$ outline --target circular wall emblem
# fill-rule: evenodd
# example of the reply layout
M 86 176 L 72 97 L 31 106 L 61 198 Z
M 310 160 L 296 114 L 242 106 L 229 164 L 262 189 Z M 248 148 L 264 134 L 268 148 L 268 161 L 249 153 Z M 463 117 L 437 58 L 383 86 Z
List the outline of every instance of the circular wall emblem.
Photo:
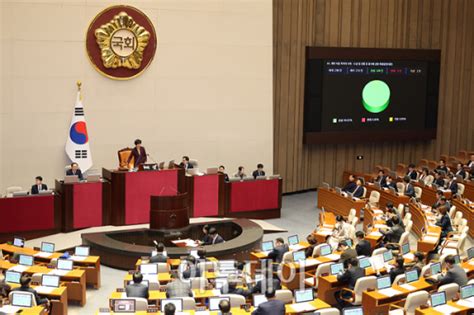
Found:
M 364 108 L 368 111 L 372 113 L 379 113 L 383 111 L 388 107 L 390 100 L 390 89 L 388 85 L 384 82 L 380 80 L 374 80 L 367 83 L 364 87 L 362 93 L 362 101 Z
M 70 137 L 73 142 L 79 145 L 87 144 L 88 140 L 88 135 L 86 126 L 86 122 L 80 121 L 73 124 L 70 129 Z
M 134 7 L 123 5 L 118 5 L 107 8 L 98 14 L 90 24 L 86 36 L 86 48 L 88 56 L 95 69 L 100 73 L 112 79 L 123 80 L 131 79 L 139 75 L 149 66 L 152 61 L 156 51 L 157 41 L 156 33 L 152 23 L 144 13 Z

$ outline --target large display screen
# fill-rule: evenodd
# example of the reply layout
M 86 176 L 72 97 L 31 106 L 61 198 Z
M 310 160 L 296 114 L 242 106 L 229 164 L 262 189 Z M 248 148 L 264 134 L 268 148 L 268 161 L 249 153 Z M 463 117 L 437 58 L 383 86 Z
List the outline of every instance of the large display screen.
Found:
M 439 76 L 439 50 L 366 49 L 352 48 L 329 48 L 307 47 L 305 90 L 305 119 L 304 123 L 305 143 L 337 143 L 357 141 L 371 142 L 381 140 L 411 140 L 432 139 L 436 137 Z

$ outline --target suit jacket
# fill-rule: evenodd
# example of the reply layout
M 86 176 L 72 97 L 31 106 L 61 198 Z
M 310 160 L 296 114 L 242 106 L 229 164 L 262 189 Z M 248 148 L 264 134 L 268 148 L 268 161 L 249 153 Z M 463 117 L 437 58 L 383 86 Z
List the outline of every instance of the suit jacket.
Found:
M 254 178 L 255 179 L 259 176 L 265 176 L 265 172 L 263 171 L 256 170 L 254 171 L 253 171 L 252 175 Z
M 360 278 L 365 276 L 365 271 L 363 268 L 357 267 L 352 267 L 348 269 L 342 274 L 339 274 L 337 277 L 338 281 L 342 284 L 347 284 L 350 289 L 354 289 L 357 280 Z
M 410 171 L 412 172 L 407 172 L 407 174 L 406 175 L 410 177 L 411 180 L 416 180 L 417 178 L 417 172 L 415 171 Z
M 384 188 L 388 188 L 393 187 L 391 188 L 397 189 L 396 186 L 396 184 L 392 181 L 391 183 L 387 183 L 386 181 L 385 185 L 381 186 Z
M 289 248 L 287 244 L 283 244 L 285 245 L 275 247 L 268 255 L 268 258 L 273 260 L 274 262 L 281 263 L 284 254 L 289 251 Z
M 361 255 L 365 256 L 370 257 L 372 253 L 372 249 L 369 241 L 365 240 L 361 240 L 356 246 L 356 249 L 357 255 Z
M 148 299 L 149 295 L 149 292 L 148 287 L 143 284 L 139 283 L 133 283 L 126 286 L 126 294 L 128 298 L 143 298 Z
M 221 236 L 217 234 L 215 238 L 210 237 L 210 244 L 207 245 L 210 245 L 217 244 L 225 242 L 224 241 L 224 240 Z
M 411 197 L 415 197 L 415 193 L 414 186 L 410 183 L 408 183 L 405 188 L 405 190 L 404 194 L 407 196 Z
M 348 192 L 352 193 L 356 187 L 357 186 L 355 182 L 349 182 L 343 187 L 342 191 L 347 192 Z
M 21 287 L 19 287 L 12 290 L 11 291 L 29 292 L 33 294 L 35 298 L 36 302 L 37 305 L 46 304 L 48 301 L 49 300 L 45 298 L 41 298 L 37 292 L 37 291 L 30 287 L 25 287 L 27 288 Z
M 376 177 L 375 182 L 378 182 L 382 188 L 386 183 L 386 176 L 384 175 L 381 176 L 377 176 L 377 179 Z
M 440 279 L 439 284 L 440 285 L 442 285 L 450 283 L 456 283 L 460 286 L 466 285 L 468 281 L 468 279 L 466 273 L 463 268 L 456 264 L 451 269 L 447 271 L 446 275 Z
M 451 221 L 448 214 L 446 212 L 446 214 L 442 216 L 438 222 L 436 222 L 436 225 L 441 227 L 442 230 L 441 235 L 442 238 L 446 237 L 449 232 L 453 231 L 451 223 Z
M 389 275 L 390 275 L 391 282 L 393 283 L 393 282 L 397 276 L 404 273 L 406 271 L 402 268 L 392 268 L 390 271 Z
M 180 167 L 186 169 L 190 169 L 194 168 L 193 165 L 188 162 L 186 166 L 182 161 L 180 164 Z
M 448 189 L 451 190 L 451 191 L 453 195 L 457 194 L 458 190 L 458 183 L 454 180 L 452 181 L 448 184 Z
M 284 315 L 285 313 L 285 305 L 283 301 L 277 300 L 270 300 L 268 301 L 260 304 L 257 309 L 252 312 L 252 315 Z
M 386 232 L 381 232 L 385 237 L 385 241 L 391 243 L 398 243 L 400 240 L 401 236 L 405 230 L 404 229 L 400 224 L 397 224 L 392 227 Z
M 358 255 L 356 250 L 351 248 L 350 248 L 346 250 L 341 254 L 339 262 L 343 262 L 345 267 L 347 267 L 347 261 L 352 258 L 356 258 Z
M 147 159 L 147 156 L 146 151 L 144 147 L 140 147 L 140 151 L 139 153 L 136 147 L 134 148 L 133 148 L 127 162 L 127 165 L 131 160 L 133 156 L 134 160 L 134 167 L 138 167 L 141 163 L 142 164 L 146 163 Z
M 356 187 L 352 193 L 353 193 L 353 197 L 359 198 L 363 197 L 364 189 L 364 187 L 362 186 L 357 186 L 356 184 Z
M 459 170 L 454 174 L 456 175 L 460 175 L 464 180 L 466 173 L 464 169 L 463 169 Z
M 279 279 L 275 278 L 264 278 L 256 283 L 250 290 L 250 294 L 261 293 L 265 293 L 266 289 L 271 287 L 275 290 L 277 290 L 281 289 L 281 283 Z
M 194 265 L 189 265 L 189 268 L 186 270 L 182 272 L 182 277 L 185 279 L 193 278 L 202 276 L 201 275 L 201 270 Z
M 68 169 L 70 170 L 67 170 L 66 175 L 70 176 L 73 175 L 77 175 L 79 179 L 79 180 L 83 180 L 83 175 L 80 169 L 77 169 L 75 173 L 74 173 L 72 169 Z
M 247 297 L 250 295 L 250 291 L 242 288 L 232 287 L 226 285 L 221 288 L 221 293 L 224 294 L 234 294 L 241 295 L 245 297 Z
M 168 258 L 167 256 L 162 253 L 157 253 L 157 254 L 151 257 L 150 259 L 150 263 L 166 263 Z
M 166 294 L 167 298 L 184 297 L 191 297 L 193 296 L 193 292 L 192 292 L 190 283 L 186 282 L 183 281 L 179 279 L 176 279 L 171 282 L 168 283 L 166 287 Z
M 446 166 L 440 167 L 441 166 L 437 166 L 435 170 L 438 171 L 442 171 L 446 173 L 448 173 L 448 170 Z
M 31 189 L 31 193 L 32 195 L 35 194 L 39 194 L 39 192 L 38 185 L 32 185 Z M 48 188 L 46 184 L 41 184 L 41 190 L 47 190 Z
M 445 183 L 445 181 L 441 178 L 436 179 L 434 180 L 434 184 L 437 184 L 435 185 L 442 187 L 440 188 L 444 187 Z

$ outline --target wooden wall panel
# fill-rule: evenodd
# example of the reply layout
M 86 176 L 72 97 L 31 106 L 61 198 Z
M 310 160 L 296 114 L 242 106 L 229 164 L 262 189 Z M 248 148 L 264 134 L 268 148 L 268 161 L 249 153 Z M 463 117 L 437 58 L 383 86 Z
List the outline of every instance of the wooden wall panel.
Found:
M 274 20 L 274 169 L 284 177 L 283 192 L 290 192 L 314 188 L 323 181 L 339 185 L 343 169 L 352 169 L 358 171 L 371 171 L 374 165 L 381 164 L 394 168 L 398 162 L 415 162 L 424 157 L 436 159 L 442 154 L 456 154 L 459 149 L 474 150 L 474 21 L 474 1 L 470 0 L 273 0 Z M 304 70 L 305 46 L 442 49 L 442 55 L 437 139 L 432 141 L 367 143 L 315 145 L 303 145 Z M 364 160 L 356 161 L 356 155 L 364 155 Z

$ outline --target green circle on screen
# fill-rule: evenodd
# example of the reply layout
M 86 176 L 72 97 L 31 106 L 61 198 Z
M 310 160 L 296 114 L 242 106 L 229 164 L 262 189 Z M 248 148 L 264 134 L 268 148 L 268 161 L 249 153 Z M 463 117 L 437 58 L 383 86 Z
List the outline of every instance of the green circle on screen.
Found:
M 374 80 L 367 83 L 364 87 L 362 93 L 362 101 L 364 108 L 368 111 L 372 113 L 379 113 L 385 110 L 388 106 L 390 102 L 390 89 L 388 85 L 384 82 L 380 80 Z

